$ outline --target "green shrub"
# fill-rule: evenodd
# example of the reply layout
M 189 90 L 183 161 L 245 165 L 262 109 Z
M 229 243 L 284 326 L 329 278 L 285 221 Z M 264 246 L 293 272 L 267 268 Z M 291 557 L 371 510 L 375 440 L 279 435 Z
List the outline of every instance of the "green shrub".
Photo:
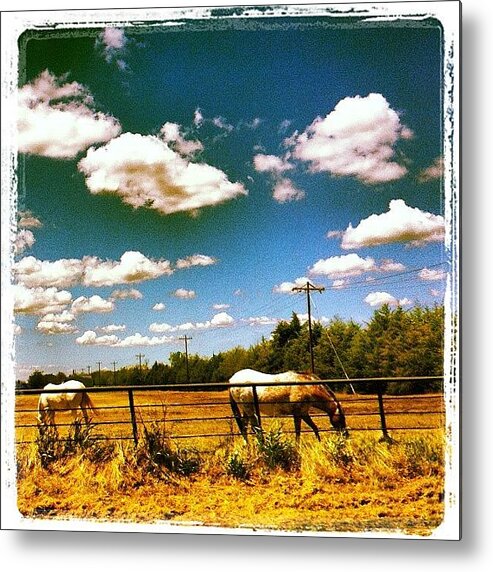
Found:
M 281 468 L 285 470 L 289 470 L 298 466 L 300 461 L 298 450 L 292 443 L 283 436 L 280 428 L 274 428 L 268 431 L 256 432 L 256 446 L 261 458 L 269 468 Z

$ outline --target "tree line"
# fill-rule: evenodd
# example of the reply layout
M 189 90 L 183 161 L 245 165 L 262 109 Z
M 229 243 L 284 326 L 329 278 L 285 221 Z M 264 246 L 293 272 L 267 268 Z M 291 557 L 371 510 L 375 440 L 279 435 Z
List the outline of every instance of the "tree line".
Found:
M 425 307 L 418 306 L 408 310 L 383 306 L 375 310 L 369 322 L 362 325 L 335 317 L 328 325 L 312 322 L 312 343 L 315 371 L 322 379 L 394 377 L 443 376 L 445 315 L 443 306 Z M 68 376 L 64 373 L 47 374 L 35 370 L 29 377 L 27 387 L 40 388 L 49 382 L 58 383 L 69 378 L 79 379 L 87 385 L 138 385 L 219 383 L 226 382 L 237 370 L 250 368 L 269 373 L 291 370 L 302 372 L 311 370 L 309 327 L 306 322 L 302 324 L 294 312 L 291 319 L 279 322 L 270 336 L 247 348 L 239 346 L 208 357 L 180 352 L 171 353 L 167 363 L 156 361 L 151 367 L 147 364 L 120 368 L 114 371 L 103 370 L 87 374 L 74 372 Z M 414 380 L 388 384 L 387 393 L 421 393 L 441 390 L 441 382 Z M 361 384 L 355 388 L 358 393 L 373 392 L 374 388 Z M 343 389 L 349 391 L 352 387 L 348 384 Z

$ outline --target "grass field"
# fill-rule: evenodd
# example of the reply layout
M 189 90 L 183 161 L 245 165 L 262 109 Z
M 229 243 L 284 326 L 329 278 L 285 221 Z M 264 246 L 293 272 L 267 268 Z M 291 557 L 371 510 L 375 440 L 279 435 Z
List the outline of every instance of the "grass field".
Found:
M 423 536 L 431 534 L 444 518 L 445 437 L 442 396 L 428 395 L 401 398 L 385 397 L 385 407 L 389 432 L 395 442 L 382 442 L 376 396 L 340 396 L 352 435 L 346 441 L 334 433 L 325 417 L 314 417 L 323 432 L 320 444 L 311 432 L 303 433 L 299 448 L 295 447 L 292 419 L 262 419 L 266 435 L 262 442 L 253 438 L 245 446 L 232 420 L 226 392 L 135 392 L 139 438 L 137 446 L 133 443 L 127 394 L 113 392 L 92 394 L 97 412 L 88 431 L 74 439 L 73 426 L 60 427 L 62 439 L 70 435 L 69 446 L 62 455 L 54 452 L 47 463 L 46 444 L 35 443 L 38 433 L 35 424 L 37 396 L 19 396 L 16 402 L 18 486 L 18 508 L 23 516 L 47 519 L 83 519 L 106 522 L 158 523 L 162 522 L 289 531 L 347 532 L 390 531 Z M 69 424 L 61 415 L 59 422 Z

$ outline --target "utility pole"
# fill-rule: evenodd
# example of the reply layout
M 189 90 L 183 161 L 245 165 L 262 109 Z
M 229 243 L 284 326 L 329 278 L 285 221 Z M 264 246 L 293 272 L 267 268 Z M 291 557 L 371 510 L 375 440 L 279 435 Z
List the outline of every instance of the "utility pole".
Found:
M 313 346 L 312 333 L 311 314 L 311 310 L 310 291 L 316 291 L 321 293 L 326 289 L 322 286 L 316 286 L 312 285 L 308 280 L 306 285 L 301 287 L 293 287 L 292 290 L 298 292 L 306 292 L 307 298 L 308 315 L 309 337 L 310 356 L 311 362 L 311 369 L 312 373 L 315 373 L 314 361 Z
M 98 365 L 98 382 L 100 386 L 101 384 L 101 361 L 99 361 L 95 363 L 99 364 Z
M 114 385 L 116 385 L 116 361 L 112 361 L 114 362 L 111 362 L 113 366 L 113 373 Z
M 185 343 L 185 353 L 186 371 L 186 375 L 187 383 L 190 383 L 189 369 L 188 352 L 188 340 L 191 340 L 192 338 L 186 335 L 184 336 L 179 338 L 179 339 L 184 341 Z
M 142 358 L 146 356 L 145 355 L 140 353 L 136 356 L 139 360 L 139 374 L 140 380 L 142 383 Z

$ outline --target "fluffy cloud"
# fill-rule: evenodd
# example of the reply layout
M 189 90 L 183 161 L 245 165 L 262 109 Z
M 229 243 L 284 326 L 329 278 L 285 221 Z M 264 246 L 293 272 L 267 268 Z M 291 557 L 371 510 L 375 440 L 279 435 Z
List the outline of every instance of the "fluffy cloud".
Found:
M 421 182 L 427 182 L 433 180 L 439 179 L 443 176 L 444 170 L 444 162 L 442 157 L 437 157 L 434 161 L 430 166 L 425 169 L 419 174 L 418 179 Z
M 42 261 L 30 256 L 23 258 L 13 265 L 13 273 L 17 281 L 28 287 L 51 287 L 66 288 L 80 284 L 91 287 L 112 286 L 118 284 L 129 284 L 158 278 L 164 275 L 169 275 L 173 273 L 170 262 L 162 259 L 158 260 L 150 259 L 138 251 L 127 251 L 121 257 L 119 261 L 108 260 L 104 261 L 97 257 L 87 256 L 82 259 L 61 259 L 54 261 Z M 116 299 L 131 298 L 135 299 L 142 298 L 142 294 L 135 289 L 114 291 L 111 296 Z
M 78 259 L 62 259 L 55 261 L 41 261 L 32 256 L 26 256 L 13 265 L 13 273 L 17 281 L 30 288 L 45 287 L 67 288 L 81 282 L 84 270 L 84 265 L 82 261 Z
M 341 244 L 342 249 L 355 249 L 367 246 L 375 246 L 398 242 L 406 242 L 416 246 L 432 242 L 439 242 L 444 239 L 445 229 L 444 217 L 422 211 L 417 208 L 410 207 L 401 199 L 390 201 L 388 212 L 378 215 L 374 214 L 363 220 L 353 229 L 351 223 L 344 232 Z
M 369 257 L 363 259 L 358 254 L 350 253 L 352 254 L 331 257 L 317 261 L 309 270 L 310 274 L 326 276 L 333 279 L 340 279 L 349 277 L 358 276 L 364 273 L 377 270 L 377 266 L 374 259 Z
M 340 101 L 325 118 L 317 117 L 307 129 L 301 134 L 296 133 L 284 143 L 292 148 L 293 157 L 309 163 L 312 172 L 327 172 L 336 176 L 352 176 L 367 184 L 385 183 L 402 178 L 408 170 L 394 160 L 395 152 L 394 148 L 399 139 L 406 139 L 412 137 L 412 132 L 400 122 L 399 116 L 381 94 L 372 93 L 365 97 L 348 97 Z
M 384 304 L 387 304 L 391 306 L 402 306 L 409 305 L 412 303 L 409 299 L 405 298 L 398 300 L 393 296 L 385 292 L 372 292 L 365 297 L 364 301 L 373 307 L 380 306 Z
M 18 212 L 18 226 L 21 228 L 39 228 L 43 226 L 41 221 L 36 217 L 29 211 Z
M 215 304 L 211 307 L 213 307 L 213 309 L 218 311 L 221 310 L 225 310 L 231 307 L 230 306 L 229 304 Z
M 160 302 L 155 304 L 152 309 L 155 311 L 164 311 L 166 306 L 165 305 L 165 304 Z
M 75 319 L 75 315 L 72 313 L 65 310 L 61 313 L 57 314 L 51 313 L 43 316 L 36 326 L 37 330 L 46 334 L 67 334 L 76 332 L 77 330 L 75 325 L 71 324 Z
M 234 318 L 225 312 L 221 312 L 212 316 L 212 319 L 204 322 L 194 322 L 196 323 L 189 322 L 177 325 L 172 325 L 165 323 L 153 323 L 149 326 L 149 330 L 153 333 L 170 333 L 191 330 L 204 330 L 214 328 L 219 328 L 232 326 L 235 322 Z
M 277 202 L 282 203 L 294 201 L 303 199 L 305 196 L 305 192 L 297 188 L 290 179 L 282 178 L 276 182 L 273 191 L 273 197 Z
M 196 297 L 196 292 L 192 290 L 188 290 L 183 288 L 180 288 L 176 290 L 171 294 L 174 296 L 181 299 L 192 299 Z
M 272 155 L 258 154 L 254 156 L 253 163 L 254 167 L 257 172 L 266 172 L 276 174 L 280 174 L 286 171 L 294 168 L 294 165 L 288 161 L 282 158 Z
M 164 214 L 188 211 L 194 212 L 203 207 L 216 205 L 240 196 L 247 195 L 247 191 L 241 183 L 231 183 L 225 173 L 215 167 L 202 163 L 193 163 L 170 148 L 169 144 L 158 137 L 126 133 L 99 148 L 90 147 L 86 156 L 78 164 L 79 169 L 86 177 L 86 184 L 91 193 L 114 193 L 120 196 L 122 200 L 135 208 L 142 207 L 153 208 Z
M 207 255 L 199 254 L 195 254 L 182 259 L 177 260 L 176 264 L 176 268 L 181 269 L 189 268 L 193 266 L 206 266 L 213 265 L 217 263 L 217 259 Z
M 76 339 L 76 343 L 80 345 L 89 345 L 108 346 L 112 346 L 116 344 L 120 339 L 115 335 L 110 335 L 98 336 L 93 330 L 88 330 L 81 336 Z
M 130 299 L 135 300 L 143 298 L 143 294 L 138 290 L 133 288 L 131 289 L 117 289 L 112 292 L 109 299 L 116 300 L 121 300 Z
M 122 59 L 122 54 L 128 41 L 126 37 L 123 29 L 112 27 L 106 27 L 98 38 L 98 43 L 103 46 L 104 56 L 108 64 L 109 63 L 115 62 L 121 70 L 125 70 L 127 66 L 126 62 Z
M 97 143 L 104 143 L 117 136 L 122 129 L 115 118 L 93 110 L 89 106 L 92 102 L 92 95 L 78 82 L 64 83 L 46 70 L 32 82 L 19 89 L 18 132 L 19 152 L 61 159 L 72 159 L 80 152 Z
M 15 254 L 19 254 L 28 248 L 30 248 L 35 242 L 35 238 L 33 234 L 30 230 L 26 229 L 21 229 L 17 234 L 15 239 L 14 246 L 14 250 Z
M 250 317 L 246 319 L 243 320 L 251 326 L 253 327 L 256 326 L 267 326 L 276 325 L 279 321 L 279 319 L 265 316 L 261 316 L 257 317 Z
M 38 287 L 36 288 L 29 288 L 21 284 L 18 284 L 13 286 L 14 300 L 14 311 L 23 314 L 36 314 L 45 315 L 51 313 L 60 313 L 72 302 L 72 296 L 70 292 L 63 290 L 59 290 L 55 287 L 47 288 Z
M 113 301 L 105 300 L 97 295 L 90 296 L 92 297 L 81 296 L 74 300 L 72 304 L 72 310 L 75 314 L 86 313 L 105 313 L 110 312 L 114 310 L 114 305 Z
M 419 273 L 419 278 L 425 281 L 433 281 L 444 280 L 446 277 L 446 272 L 442 270 L 423 268 Z
M 293 288 L 297 287 L 306 286 L 307 282 L 309 282 L 309 279 L 305 277 L 301 277 L 292 282 L 287 281 L 273 287 L 273 292 L 277 293 L 286 294 L 293 294 Z
M 110 324 L 108 325 L 97 328 L 99 332 L 100 331 L 106 334 L 111 334 L 115 332 L 122 331 L 126 329 L 126 325 L 120 325 Z
M 166 260 L 156 260 L 150 259 L 138 251 L 127 251 L 121 256 L 120 261 L 102 261 L 98 258 L 94 257 L 85 257 L 84 262 L 84 285 L 89 286 L 111 286 L 117 284 L 135 283 L 158 278 L 164 275 L 168 275 L 172 274 L 171 263 Z
M 383 272 L 402 272 L 406 269 L 405 265 L 401 263 L 395 262 L 389 259 L 384 259 L 381 263 L 379 267 L 379 270 Z
M 168 122 L 163 125 L 160 131 L 163 141 L 170 144 L 170 147 L 175 150 L 180 154 L 184 156 L 191 156 L 199 151 L 203 150 L 203 144 L 199 141 L 186 140 L 181 133 L 179 124 Z

